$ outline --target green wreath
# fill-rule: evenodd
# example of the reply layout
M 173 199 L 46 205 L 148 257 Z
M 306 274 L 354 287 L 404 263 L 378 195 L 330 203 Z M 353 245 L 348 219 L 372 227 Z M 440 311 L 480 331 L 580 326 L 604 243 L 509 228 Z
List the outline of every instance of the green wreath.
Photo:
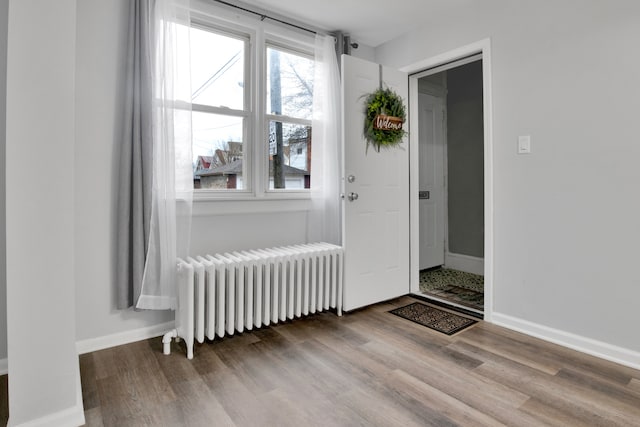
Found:
M 381 148 L 390 148 L 400 144 L 403 138 L 406 134 L 402 127 L 406 117 L 404 104 L 401 97 L 389 88 L 385 89 L 381 88 L 366 96 L 365 105 L 364 136 L 367 143 L 367 151 L 370 144 L 379 152 Z M 376 126 L 381 123 L 386 123 L 387 126 Z

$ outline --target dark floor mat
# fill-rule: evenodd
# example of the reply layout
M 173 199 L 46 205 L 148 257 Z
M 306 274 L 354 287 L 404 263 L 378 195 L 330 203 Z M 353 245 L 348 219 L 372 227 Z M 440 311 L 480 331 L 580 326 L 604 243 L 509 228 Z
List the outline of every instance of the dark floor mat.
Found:
M 452 335 L 478 322 L 477 321 L 424 304 L 417 302 L 390 311 L 388 312 L 393 314 L 430 328 L 437 331 L 448 335 Z

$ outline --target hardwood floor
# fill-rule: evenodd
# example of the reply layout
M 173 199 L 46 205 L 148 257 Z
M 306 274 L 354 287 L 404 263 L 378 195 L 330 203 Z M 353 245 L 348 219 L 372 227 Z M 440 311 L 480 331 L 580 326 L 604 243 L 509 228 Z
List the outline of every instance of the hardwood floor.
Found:
M 162 355 L 160 338 L 130 344 L 80 356 L 85 413 L 88 426 L 461 426 L 616 426 L 640 426 L 640 372 L 482 322 L 449 337 L 386 312 L 414 301 L 408 296 L 339 317 L 326 313 L 196 346 L 194 360 L 188 361 L 181 345 L 174 345 L 171 356 Z

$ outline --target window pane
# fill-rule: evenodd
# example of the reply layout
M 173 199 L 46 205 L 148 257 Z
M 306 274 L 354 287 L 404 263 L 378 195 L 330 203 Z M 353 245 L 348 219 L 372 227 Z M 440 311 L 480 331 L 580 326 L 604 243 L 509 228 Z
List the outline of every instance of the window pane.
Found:
M 267 101 L 266 110 L 268 114 L 283 115 L 310 120 L 312 116 L 313 90 L 314 60 L 302 56 L 268 47 L 267 52 Z
M 246 189 L 243 178 L 245 170 L 243 151 L 243 118 L 199 112 L 192 112 L 192 131 L 194 163 L 194 187 L 205 189 Z
M 244 109 L 244 69 L 245 41 L 192 27 L 191 36 L 192 103 L 220 107 L 226 107 L 238 110 Z
M 310 188 L 311 162 L 311 127 L 307 126 L 276 121 L 270 121 L 269 128 L 269 189 L 299 189 Z

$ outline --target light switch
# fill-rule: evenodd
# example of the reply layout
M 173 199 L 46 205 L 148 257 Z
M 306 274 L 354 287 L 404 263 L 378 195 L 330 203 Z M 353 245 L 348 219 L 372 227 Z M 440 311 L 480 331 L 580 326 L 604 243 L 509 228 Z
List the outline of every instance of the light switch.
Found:
M 518 139 L 518 154 L 527 154 L 531 153 L 531 138 L 528 134 L 524 136 L 519 136 Z

